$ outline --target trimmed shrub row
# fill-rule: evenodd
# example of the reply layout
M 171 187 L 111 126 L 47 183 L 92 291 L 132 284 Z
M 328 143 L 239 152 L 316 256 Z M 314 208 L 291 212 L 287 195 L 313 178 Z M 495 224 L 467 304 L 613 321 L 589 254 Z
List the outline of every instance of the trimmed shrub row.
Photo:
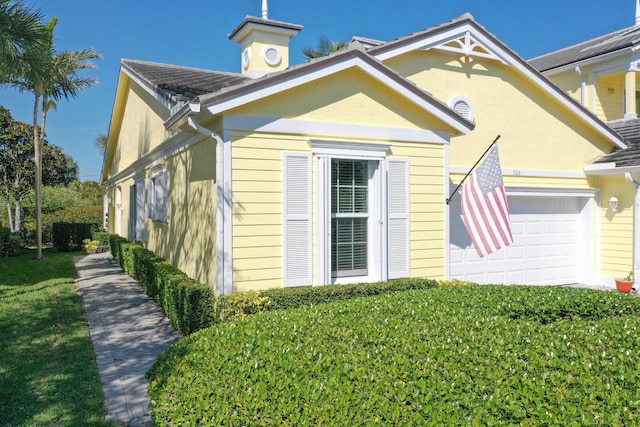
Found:
M 348 285 L 337 285 L 314 287 L 286 288 L 276 288 L 259 292 L 261 296 L 269 298 L 270 303 L 268 307 L 269 310 L 294 308 L 305 305 L 315 305 L 340 300 L 344 300 L 361 297 L 378 295 L 393 292 L 420 289 L 430 289 L 438 286 L 438 282 L 434 280 L 421 278 L 404 278 L 402 279 L 395 279 L 385 282 L 367 283 Z
M 145 291 L 164 311 L 173 326 L 184 335 L 188 335 L 214 323 L 214 317 L 215 297 L 213 292 L 208 286 L 190 278 L 184 273 L 169 263 L 143 247 L 117 235 L 110 235 L 109 242 L 112 254 L 114 258 L 127 274 L 138 280 Z
M 438 282 L 434 280 L 421 278 L 403 278 L 383 282 L 313 287 L 275 288 L 258 292 L 252 291 L 218 297 L 216 307 L 216 319 L 221 322 L 242 318 L 259 312 L 295 308 L 302 306 L 309 306 L 327 303 L 334 301 L 351 299 L 361 297 L 380 295 L 392 292 L 433 288 L 438 286 Z
M 184 339 L 162 354 L 148 374 L 155 426 L 189 425 L 342 426 L 387 425 L 568 425 L 638 425 L 640 379 L 636 357 L 640 349 L 637 296 L 583 289 L 509 286 L 462 286 L 410 291 L 258 314 L 239 322 L 218 325 Z M 548 313 L 562 313 L 555 322 L 547 322 Z M 523 301 L 531 301 L 531 309 L 521 310 Z

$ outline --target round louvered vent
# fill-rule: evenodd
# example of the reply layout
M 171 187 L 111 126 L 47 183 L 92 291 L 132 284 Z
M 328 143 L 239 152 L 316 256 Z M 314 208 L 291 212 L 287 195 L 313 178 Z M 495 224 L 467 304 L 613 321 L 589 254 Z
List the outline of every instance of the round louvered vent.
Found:
M 469 99 L 463 96 L 456 96 L 449 104 L 451 109 L 461 116 L 470 121 L 474 121 L 475 113 L 473 107 Z

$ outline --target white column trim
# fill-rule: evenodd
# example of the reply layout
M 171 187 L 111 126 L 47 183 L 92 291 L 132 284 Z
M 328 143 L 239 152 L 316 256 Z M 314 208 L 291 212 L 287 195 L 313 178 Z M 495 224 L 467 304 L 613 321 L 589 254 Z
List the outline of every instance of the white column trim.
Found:
M 450 184 L 451 180 L 450 175 L 451 172 L 450 167 L 450 144 L 445 144 L 444 149 L 444 190 L 445 194 L 443 195 L 445 200 L 445 252 L 445 280 L 451 280 L 451 276 L 450 273 L 451 269 L 450 244 L 450 207 L 447 201 L 451 194 L 451 188 Z
M 330 191 L 327 191 L 326 185 L 330 180 L 330 157 L 327 155 L 316 155 L 316 223 L 316 241 L 316 278 L 314 284 L 316 286 L 326 285 L 331 283 L 330 260 L 330 217 L 329 212 L 330 202 Z
M 223 207 L 224 213 L 223 218 L 224 260 L 223 264 L 224 274 L 223 286 L 225 295 L 229 295 L 233 293 L 233 250 L 232 246 L 233 238 L 233 221 L 232 178 L 232 155 L 231 132 L 226 130 L 223 132 L 223 160 L 224 164 L 223 169 Z

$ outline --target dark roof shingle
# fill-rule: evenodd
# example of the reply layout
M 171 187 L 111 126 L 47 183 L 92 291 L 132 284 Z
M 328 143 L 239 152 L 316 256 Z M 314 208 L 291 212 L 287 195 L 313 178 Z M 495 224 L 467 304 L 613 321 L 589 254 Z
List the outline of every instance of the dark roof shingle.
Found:
M 226 87 L 237 85 L 251 79 L 240 74 L 207 70 L 195 68 L 134 60 L 123 59 L 122 66 L 130 70 L 152 89 L 165 98 L 173 105 L 190 101 L 201 95 L 216 92 Z
M 531 66 L 541 72 L 547 71 L 559 67 L 564 66 L 629 47 L 633 46 L 640 41 L 640 26 L 633 26 L 611 33 L 553 52 L 534 58 L 528 61 Z
M 604 156 L 593 162 L 594 164 L 603 163 L 615 163 L 617 169 L 619 167 L 640 166 L 640 119 L 631 119 L 607 123 L 610 127 L 624 138 L 629 145 L 626 149 L 617 150 Z

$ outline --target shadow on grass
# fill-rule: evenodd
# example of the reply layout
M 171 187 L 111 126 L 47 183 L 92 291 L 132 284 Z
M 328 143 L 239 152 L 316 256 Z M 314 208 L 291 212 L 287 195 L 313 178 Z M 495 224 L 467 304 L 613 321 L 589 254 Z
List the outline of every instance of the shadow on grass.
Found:
M 0 419 L 3 425 L 19 426 L 34 425 L 106 425 L 102 391 L 87 325 L 80 299 L 70 278 L 58 278 L 29 284 L 15 284 L 7 285 L 5 280 L 0 281 L 0 363 Z M 37 269 L 38 263 L 20 267 Z M 66 259 L 61 269 L 67 273 Z M 49 265 L 46 270 L 52 271 L 56 265 Z M 33 276 L 40 277 L 42 272 L 35 271 Z M 18 260 L 22 265 L 25 260 Z

